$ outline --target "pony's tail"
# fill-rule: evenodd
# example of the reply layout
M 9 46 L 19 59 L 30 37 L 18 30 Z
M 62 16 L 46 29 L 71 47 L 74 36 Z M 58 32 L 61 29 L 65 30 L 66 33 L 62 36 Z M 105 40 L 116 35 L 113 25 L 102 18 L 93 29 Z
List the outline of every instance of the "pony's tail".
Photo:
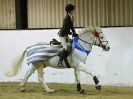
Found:
M 21 55 L 17 57 L 13 60 L 12 67 L 4 74 L 9 77 L 13 77 L 13 76 L 17 75 L 18 72 L 21 68 L 22 67 L 21 64 L 23 61 L 25 54 L 26 51 L 25 51 L 21 54 L 19 54 Z

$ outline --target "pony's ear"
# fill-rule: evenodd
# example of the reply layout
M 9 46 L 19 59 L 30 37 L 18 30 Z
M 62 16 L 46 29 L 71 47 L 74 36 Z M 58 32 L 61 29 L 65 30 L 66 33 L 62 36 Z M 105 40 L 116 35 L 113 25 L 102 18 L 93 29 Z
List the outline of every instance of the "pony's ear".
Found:
M 93 26 L 88 26 L 84 29 L 86 30 L 84 31 L 91 32 L 95 31 L 95 27 Z
M 78 30 L 78 35 L 79 35 L 83 34 L 83 28 L 82 30 Z
M 102 28 L 98 27 L 94 28 L 96 29 L 96 32 L 102 33 Z
M 103 30 L 99 27 L 95 26 L 88 26 L 82 29 L 82 30 L 78 32 L 79 36 L 81 34 L 88 33 L 91 32 L 89 33 L 93 32 L 97 32 L 101 33 L 102 31 Z
M 102 29 L 100 27 L 96 26 L 88 26 L 84 29 L 89 32 L 95 32 L 93 31 L 98 32 L 102 32 Z
M 80 35 L 84 34 L 89 32 L 89 30 L 88 32 L 85 28 L 81 30 L 77 33 Z

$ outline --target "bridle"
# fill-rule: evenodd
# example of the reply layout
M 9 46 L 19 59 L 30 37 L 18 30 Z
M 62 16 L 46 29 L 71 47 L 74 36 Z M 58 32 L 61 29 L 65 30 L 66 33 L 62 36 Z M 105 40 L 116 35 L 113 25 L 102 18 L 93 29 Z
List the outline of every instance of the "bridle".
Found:
M 96 45 L 96 41 L 99 40 L 99 42 L 100 42 L 98 46 L 100 46 L 104 49 L 105 49 L 108 43 L 108 41 L 103 41 L 101 40 L 99 35 L 101 35 L 99 34 L 103 32 L 92 32 L 93 36 L 97 38 L 96 39 L 94 43 L 94 45 Z M 103 42 L 107 43 L 104 45 Z
M 79 37 L 78 36 L 78 40 L 79 40 L 85 43 L 90 45 L 91 46 L 91 50 L 93 45 L 98 45 L 96 43 L 98 39 L 99 41 L 100 42 L 98 46 L 100 46 L 104 49 L 105 49 L 108 43 L 108 41 L 103 41 L 101 40 L 99 35 L 101 34 L 98 32 L 92 32 L 92 34 L 95 38 L 96 36 L 96 40 L 92 43 L 85 41 Z M 84 50 L 84 47 L 77 41 L 77 42 Z M 106 43 L 104 46 L 103 42 L 107 42 Z

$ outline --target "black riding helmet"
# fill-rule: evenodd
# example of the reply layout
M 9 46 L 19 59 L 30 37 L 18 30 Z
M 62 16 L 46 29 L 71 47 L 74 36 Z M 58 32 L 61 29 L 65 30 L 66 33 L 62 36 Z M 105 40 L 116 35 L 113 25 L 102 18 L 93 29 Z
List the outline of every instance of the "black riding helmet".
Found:
M 69 12 L 74 10 L 75 6 L 72 4 L 67 4 L 65 8 L 66 12 Z

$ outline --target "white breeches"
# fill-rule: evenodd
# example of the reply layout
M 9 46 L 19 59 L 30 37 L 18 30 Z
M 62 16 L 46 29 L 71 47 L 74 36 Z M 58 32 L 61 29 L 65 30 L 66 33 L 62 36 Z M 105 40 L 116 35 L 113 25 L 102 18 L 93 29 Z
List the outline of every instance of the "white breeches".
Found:
M 67 51 L 68 48 L 67 47 L 66 37 L 59 37 L 60 40 L 62 45 L 63 45 L 63 48 Z

